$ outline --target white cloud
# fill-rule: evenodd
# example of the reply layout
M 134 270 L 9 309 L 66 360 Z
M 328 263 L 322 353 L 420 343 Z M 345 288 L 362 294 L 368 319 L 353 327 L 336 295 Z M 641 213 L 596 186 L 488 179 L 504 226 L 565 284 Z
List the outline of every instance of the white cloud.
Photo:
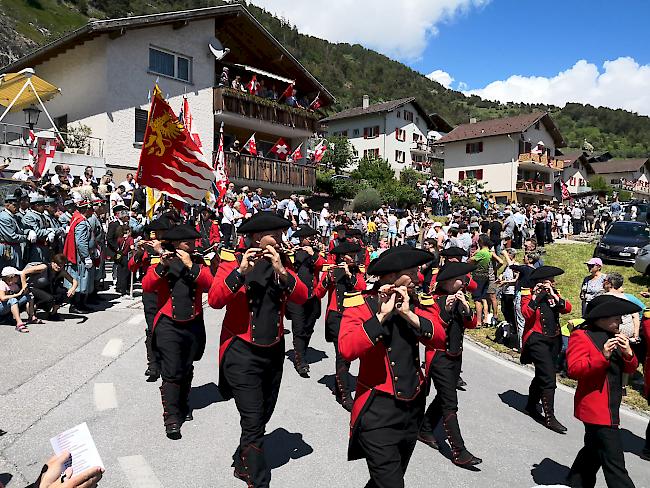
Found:
M 454 79 L 450 74 L 442 70 L 438 69 L 425 76 L 428 78 L 439 83 L 446 88 L 450 88 L 452 83 Z
M 294 24 L 300 32 L 336 42 L 358 43 L 400 60 L 414 60 L 420 58 L 426 47 L 428 39 L 438 33 L 438 24 L 468 11 L 472 8 L 484 6 L 492 0 L 402 0 L 398 2 L 391 0 L 375 0 L 371 2 L 355 0 L 331 0 L 326 3 L 316 0 L 254 0 L 250 3 L 257 5 Z
M 505 80 L 492 82 L 483 88 L 465 91 L 464 94 L 475 94 L 489 100 L 551 104 L 562 106 L 569 101 L 613 108 L 620 108 L 650 116 L 650 65 L 641 65 L 630 57 L 620 57 L 616 60 L 604 62 L 602 71 L 596 65 L 581 59 L 571 68 L 552 77 L 524 76 L 514 75 Z

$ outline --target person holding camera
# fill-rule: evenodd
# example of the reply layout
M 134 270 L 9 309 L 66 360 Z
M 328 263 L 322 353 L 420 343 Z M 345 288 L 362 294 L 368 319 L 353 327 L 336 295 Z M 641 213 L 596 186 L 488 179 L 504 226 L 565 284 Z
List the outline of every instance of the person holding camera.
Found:
M 529 277 L 532 288 L 527 294 L 522 289 L 521 309 L 525 320 L 520 361 L 524 364 L 535 364 L 535 375 L 530 385 L 525 412 L 538 422 L 542 423 L 549 429 L 562 434 L 568 430 L 554 416 L 554 398 L 556 387 L 556 360 L 561 350 L 562 340 L 559 315 L 572 312 L 572 304 L 562 297 L 555 287 L 554 277 L 565 273 L 562 269 L 551 266 L 541 266 L 533 271 Z M 541 399 L 544 416 L 538 411 L 538 404 Z
M 280 388 L 285 356 L 285 347 L 283 318 L 288 300 L 301 305 L 307 300 L 308 289 L 289 267 L 288 259 L 281 247 L 284 232 L 291 226 L 292 222 L 271 212 L 259 212 L 241 225 L 238 232 L 246 235 L 247 248 L 243 253 L 222 251 L 220 264 L 208 295 L 208 304 L 215 309 L 226 308 L 221 331 L 219 358 L 219 389 L 224 399 L 234 398 L 240 416 L 241 434 L 239 444 L 233 456 L 235 477 L 255 487 L 266 487 L 270 485 L 271 471 L 264 456 L 264 437 L 266 426 L 274 411 Z
M 427 410 L 417 439 L 435 449 L 439 447 L 434 437 L 434 431 L 441 419 L 452 451 L 452 463 L 462 467 L 470 467 L 479 464 L 483 461 L 467 450 L 461 433 L 457 415 L 458 409 L 457 387 L 461 371 L 464 332 L 466 328 L 475 328 L 477 324 L 477 316 L 470 307 L 465 294 L 469 279 L 468 275 L 477 267 L 473 264 L 458 262 L 447 262 L 439 271 L 436 278 L 436 285 L 431 306 L 427 310 L 431 313 L 434 326 L 434 332 L 431 344 L 426 347 L 426 374 L 436 389 L 436 396 Z
M 578 381 L 575 397 L 574 416 L 585 424 L 584 446 L 579 452 L 568 474 L 568 484 L 572 487 L 595 487 L 597 473 L 601 467 L 608 487 L 635 488 L 625 466 L 624 451 L 619 430 L 620 417 L 619 413 L 622 396 L 622 374 L 632 374 L 637 369 L 638 361 L 632 350 L 628 336 L 621 331 L 622 316 L 639 313 L 642 309 L 636 304 L 623 298 L 606 294 L 595 297 L 587 306 L 583 317 L 586 323 L 571 334 L 567 352 L 568 376 Z
M 173 440 L 181 439 L 181 426 L 183 422 L 194 420 L 189 405 L 189 397 L 193 375 L 193 362 L 201 359 L 205 348 L 206 336 L 203 315 L 202 296 L 211 286 L 213 277 L 209 267 L 202 264 L 203 260 L 194 258 L 195 240 L 201 236 L 191 225 L 178 225 L 166 231 L 164 236 L 165 246 L 159 262 L 156 266 L 150 266 L 142 282 L 143 291 L 147 293 L 156 293 L 158 297 L 158 309 L 153 326 L 153 347 L 160 360 L 162 383 L 160 389 L 163 408 L 163 418 L 167 437 Z
M 357 264 L 356 257 L 363 249 L 359 244 L 349 241 L 344 241 L 331 250 L 330 255 L 335 259 L 335 264 L 330 266 L 322 276 L 321 280 L 314 293 L 320 300 L 328 293 L 328 305 L 325 318 L 325 340 L 334 344 L 336 369 L 335 378 L 335 391 L 336 399 L 346 410 L 351 411 L 353 403 L 349 381 L 349 374 L 350 362 L 343 359 L 338 346 L 339 331 L 342 317 L 344 310 L 343 303 L 346 293 L 365 290 L 366 286 L 364 275 Z
M 420 364 L 419 344 L 429 345 L 433 335 L 433 325 L 414 289 L 419 284 L 418 267 L 434 258 L 431 253 L 402 244 L 387 250 L 369 264 L 368 274 L 379 277 L 372 291 L 363 295 L 358 291 L 346 296 L 337 347 L 345 361 L 359 360 L 359 374 L 351 416 L 348 460 L 366 459 L 370 477 L 367 487 L 404 488 L 404 476 L 417 441 L 418 430 L 423 416 L 427 390 Z

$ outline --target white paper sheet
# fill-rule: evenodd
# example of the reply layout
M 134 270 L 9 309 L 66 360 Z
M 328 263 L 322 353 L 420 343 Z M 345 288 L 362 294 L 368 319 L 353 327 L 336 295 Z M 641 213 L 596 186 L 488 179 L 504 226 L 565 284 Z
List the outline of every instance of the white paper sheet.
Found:
M 87 424 L 85 422 L 49 439 L 54 451 L 57 455 L 66 450 L 71 453 L 71 464 L 74 476 L 79 474 L 89 468 L 97 466 L 104 468 L 103 462 L 100 457 L 93 439 L 89 431 Z M 70 465 L 68 461 L 66 468 Z

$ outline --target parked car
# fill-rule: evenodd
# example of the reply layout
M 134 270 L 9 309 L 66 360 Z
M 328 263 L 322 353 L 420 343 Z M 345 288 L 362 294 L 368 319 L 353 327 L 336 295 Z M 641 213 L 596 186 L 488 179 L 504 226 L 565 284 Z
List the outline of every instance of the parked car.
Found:
M 634 267 L 635 270 L 645 275 L 650 275 L 650 245 L 647 245 L 640 250 L 635 260 Z
M 647 225 L 643 222 L 629 221 L 617 221 L 609 225 L 600 239 L 594 251 L 593 257 L 600 257 L 603 261 L 611 261 L 628 264 L 634 264 L 639 250 L 650 244 L 650 231 Z
M 648 217 L 649 204 L 645 202 L 639 201 L 633 201 L 628 204 L 625 204 L 623 208 L 624 220 L 632 220 L 631 215 L 632 210 L 632 206 L 636 206 L 637 211 L 635 220 L 639 222 L 646 222 Z

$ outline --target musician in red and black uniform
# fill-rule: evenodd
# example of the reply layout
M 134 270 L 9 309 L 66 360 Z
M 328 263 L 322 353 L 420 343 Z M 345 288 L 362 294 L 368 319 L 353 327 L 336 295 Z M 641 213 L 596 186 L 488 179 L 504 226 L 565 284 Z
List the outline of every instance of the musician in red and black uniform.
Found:
M 579 452 L 571 468 L 568 478 L 569 487 L 595 487 L 597 471 L 602 467 L 607 486 L 611 488 L 635 488 L 625 468 L 624 453 L 619 431 L 619 413 L 622 396 L 622 375 L 634 373 L 638 365 L 627 336 L 619 332 L 622 315 L 638 313 L 641 308 L 632 302 L 610 295 L 596 296 L 587 306 L 584 314 L 585 324 L 571 333 L 567 351 L 568 376 L 578 381 L 574 402 L 574 416 L 585 424 L 584 446 Z
M 241 225 L 238 231 L 248 235 L 251 246 L 242 253 L 224 253 L 208 297 L 209 306 L 219 309 L 226 307 L 220 339 L 220 353 L 219 388 L 224 399 L 234 398 L 240 415 L 241 434 L 240 442 L 233 456 L 234 476 L 245 481 L 251 487 L 269 487 L 271 472 L 265 460 L 263 446 L 265 428 L 273 413 L 279 392 L 283 369 L 285 348 L 283 318 L 287 301 L 303 304 L 307 298 L 307 287 L 288 266 L 279 252 L 284 231 L 291 226 L 291 222 L 270 212 L 259 212 Z
M 200 211 L 199 218 L 196 224 L 196 230 L 199 232 L 200 236 L 196 243 L 196 248 L 202 251 L 204 251 L 219 243 L 220 243 L 220 231 L 218 222 L 215 218 L 215 214 L 213 210 L 207 206 L 203 206 Z
M 129 271 L 134 274 L 141 269 L 145 275 L 151 265 L 157 265 L 163 252 L 162 246 L 160 241 L 162 237 L 163 231 L 169 228 L 168 223 L 157 218 L 145 226 L 144 231 L 149 240 L 145 240 L 137 242 L 135 251 L 129 260 L 128 265 Z M 158 310 L 158 297 L 156 292 L 143 292 L 142 300 L 147 328 L 145 330 L 145 342 L 147 358 L 147 368 L 145 372 L 148 382 L 156 382 L 160 376 L 160 367 L 159 360 L 153 350 L 152 343 L 152 338 L 154 319 Z
M 435 239 L 425 239 L 423 242 L 423 249 L 432 253 L 435 257 L 430 262 L 423 264 L 420 268 L 420 272 L 419 277 L 422 289 L 425 294 L 429 294 L 432 280 L 435 273 L 437 275 L 440 259 L 436 246 L 437 244 Z
M 189 396 L 193 374 L 193 362 L 200 360 L 204 352 L 206 337 L 203 317 L 202 294 L 211 286 L 213 277 L 209 268 L 194 261 L 193 254 L 195 241 L 198 237 L 198 232 L 190 225 L 179 225 L 165 232 L 165 241 L 171 246 L 162 254 L 159 264 L 150 266 L 142 282 L 144 292 L 158 294 L 158 310 L 153 323 L 153 348 L 160 360 L 162 383 L 160 388 L 164 412 L 163 416 L 167 437 L 173 439 L 181 439 L 181 426 L 184 421 L 193 420 L 189 404 Z
M 571 303 L 562 297 L 555 287 L 554 277 L 565 273 L 562 269 L 551 266 L 541 266 L 533 271 L 529 277 L 532 288 L 529 294 L 522 293 L 521 309 L 525 320 L 520 361 L 524 364 L 535 364 L 535 376 L 531 382 L 525 412 L 537 421 L 543 423 L 548 429 L 564 434 L 567 429 L 554 416 L 554 398 L 556 386 L 556 361 L 562 346 L 560 323 L 560 314 L 570 313 L 572 309 Z M 543 418 L 538 409 L 538 404 L 541 399 L 544 413 Z
M 346 235 L 347 231 L 347 226 L 343 224 L 340 224 L 333 228 L 333 231 L 336 232 L 336 237 L 330 241 L 328 249 L 329 253 L 328 258 L 328 262 L 335 263 L 335 257 L 331 253 L 332 249 L 337 246 L 349 240 Z
M 357 254 L 356 259 L 357 264 L 361 272 L 365 274 L 368 267 L 370 263 L 370 255 L 366 246 L 363 240 L 363 234 L 361 230 L 354 228 L 347 230 L 346 235 L 351 242 L 358 244 L 361 248 Z
M 472 272 L 475 266 L 469 263 L 449 262 L 440 269 L 432 302 L 426 309 L 434 325 L 433 341 L 426 347 L 426 372 L 436 389 L 436 396 L 426 412 L 424 421 L 417 439 L 434 448 L 438 448 L 433 432 L 441 420 L 452 451 L 452 463 L 462 467 L 468 467 L 478 465 L 482 460 L 472 454 L 466 449 L 457 418 L 458 406 L 457 385 L 461 370 L 464 332 L 466 328 L 475 328 L 477 324 L 476 314 L 470 308 L 465 293 L 468 273 Z
M 338 340 L 341 320 L 344 310 L 343 303 L 346 293 L 358 290 L 366 290 L 366 284 L 363 273 L 357 268 L 356 257 L 362 247 L 350 241 L 345 241 L 331 250 L 329 255 L 334 257 L 335 263 L 323 275 L 314 293 L 320 299 L 329 293 L 325 322 L 325 340 L 334 344 L 336 373 L 335 378 L 335 391 L 336 399 L 346 410 L 350 411 L 353 404 L 349 379 L 350 362 L 342 357 L 338 348 Z
M 416 297 L 415 288 L 418 283 L 418 266 L 432 259 L 432 254 L 403 245 L 391 248 L 371 262 L 367 273 L 380 277 L 373 293 L 363 295 L 359 292 L 347 297 L 338 341 L 341 354 L 346 361 L 360 360 L 359 373 L 351 419 L 351 429 L 348 453 L 348 460 L 366 458 L 370 476 L 367 487 L 388 488 L 403 488 L 405 472 L 417 441 L 418 430 L 423 416 L 426 397 L 426 383 L 420 366 L 419 343 L 429 344 L 433 334 L 433 323 L 425 317 Z
M 645 359 L 643 368 L 645 384 L 644 387 L 644 393 L 649 405 L 650 403 L 650 310 L 646 309 L 643 314 L 641 331 L 644 337 L 645 347 Z M 649 421 L 646 432 L 645 446 L 640 456 L 644 460 L 650 461 L 650 421 Z
M 318 245 L 319 232 L 309 226 L 304 225 L 291 236 L 299 240 L 299 247 L 294 249 L 293 262 L 293 268 L 297 276 L 306 285 L 308 298 L 302 305 L 289 301 L 287 305 L 287 317 L 291 319 L 292 327 L 294 354 L 294 366 L 299 375 L 303 377 L 309 377 L 310 368 L 306 360 L 306 353 L 316 322 L 321 314 L 321 300 L 314 292 L 320 280 L 320 273 L 326 260 L 320 255 Z

